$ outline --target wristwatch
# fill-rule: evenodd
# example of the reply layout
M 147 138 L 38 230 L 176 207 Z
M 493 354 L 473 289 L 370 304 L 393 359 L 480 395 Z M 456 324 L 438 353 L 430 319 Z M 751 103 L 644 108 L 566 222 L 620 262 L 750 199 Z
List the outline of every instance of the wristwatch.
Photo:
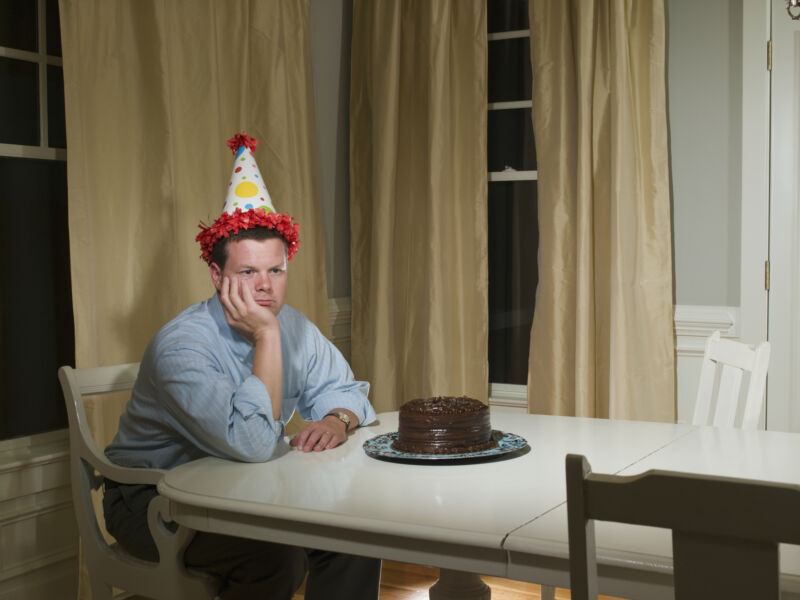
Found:
M 332 411 L 325 415 L 325 417 L 330 416 L 336 417 L 345 424 L 345 432 L 349 431 L 350 424 L 351 422 L 350 418 L 346 413 L 342 412 Z

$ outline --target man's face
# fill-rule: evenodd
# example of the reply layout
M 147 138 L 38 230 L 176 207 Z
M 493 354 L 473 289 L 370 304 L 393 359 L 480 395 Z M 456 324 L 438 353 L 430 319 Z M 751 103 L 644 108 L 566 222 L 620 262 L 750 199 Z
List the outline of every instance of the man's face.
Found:
M 260 305 L 269 308 L 276 317 L 284 305 L 287 281 L 287 270 L 285 246 L 282 240 L 275 238 L 263 240 L 246 239 L 230 242 L 227 247 L 228 257 L 223 270 L 215 262 L 210 265 L 211 278 L 218 292 L 222 287 L 223 278 L 227 277 L 232 280 L 237 279 L 249 288 L 254 299 Z

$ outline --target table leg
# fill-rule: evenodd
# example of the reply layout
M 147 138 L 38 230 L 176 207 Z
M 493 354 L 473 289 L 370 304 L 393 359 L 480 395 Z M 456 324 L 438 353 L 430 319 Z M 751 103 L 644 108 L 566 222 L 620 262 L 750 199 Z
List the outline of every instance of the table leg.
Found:
M 438 580 L 429 590 L 429 600 L 491 600 L 491 589 L 482 580 L 478 574 L 446 569 L 440 569 L 440 575 Z

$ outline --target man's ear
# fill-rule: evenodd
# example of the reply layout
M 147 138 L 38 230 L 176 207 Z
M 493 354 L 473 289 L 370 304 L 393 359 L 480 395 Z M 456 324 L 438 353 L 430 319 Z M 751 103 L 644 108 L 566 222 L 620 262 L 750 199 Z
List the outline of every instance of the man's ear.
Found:
M 212 262 L 209 267 L 210 271 L 210 275 L 213 283 L 217 291 L 220 291 L 222 282 L 222 270 L 217 264 Z

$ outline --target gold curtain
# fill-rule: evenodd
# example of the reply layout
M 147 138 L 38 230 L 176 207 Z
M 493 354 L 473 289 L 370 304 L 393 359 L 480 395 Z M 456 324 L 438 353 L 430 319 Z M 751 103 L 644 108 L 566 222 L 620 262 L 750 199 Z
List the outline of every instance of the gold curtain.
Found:
M 291 264 L 288 300 L 327 333 L 328 318 L 323 237 L 318 192 L 309 31 L 308 0 L 218 2 L 214 0 L 60 0 L 68 148 L 69 223 L 77 366 L 88 367 L 139 360 L 146 345 L 158 328 L 187 306 L 211 295 L 213 289 L 195 237 L 200 220 L 211 224 L 221 212 L 233 159 L 224 142 L 241 129 L 259 140 L 256 157 L 277 210 L 293 215 L 301 225 L 301 248 Z M 98 444 L 103 446 L 115 432 L 120 406 L 88 407 Z
M 351 57 L 350 141 L 352 314 L 352 365 L 357 376 L 372 383 L 372 402 L 377 410 L 394 410 L 411 397 L 466 394 L 487 401 L 488 366 L 486 99 L 486 17 L 484 0 L 406 0 L 395 2 L 355 0 Z
M 673 422 L 675 418 L 673 304 L 669 165 L 665 78 L 665 18 L 663 1 L 615 0 L 531 0 L 529 4 L 533 77 L 533 111 L 539 175 L 539 279 L 531 341 L 528 387 L 530 412 Z

